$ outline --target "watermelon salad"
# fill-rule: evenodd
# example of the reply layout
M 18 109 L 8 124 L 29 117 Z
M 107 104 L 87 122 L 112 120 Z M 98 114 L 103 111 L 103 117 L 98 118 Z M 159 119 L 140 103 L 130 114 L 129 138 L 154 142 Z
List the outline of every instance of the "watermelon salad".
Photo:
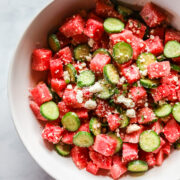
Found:
M 103 170 L 114 179 L 117 179 L 128 172 L 144 172 L 156 166 L 160 166 L 166 157 L 170 155 L 172 148 L 180 149 L 180 77 L 180 33 L 168 24 L 167 14 L 153 3 L 149 2 L 139 11 L 133 10 L 119 4 L 106 0 L 97 0 L 95 8 L 87 12 L 82 10 L 72 16 L 67 18 L 53 34 L 49 34 L 47 38 L 48 48 L 37 48 L 32 53 L 32 70 L 41 73 L 45 71 L 47 75 L 46 80 L 38 83 L 34 88 L 30 89 L 30 107 L 37 119 L 41 121 L 43 125 L 42 138 L 53 145 L 58 154 L 62 156 L 70 156 L 78 169 L 85 169 L 90 173 L 97 175 Z

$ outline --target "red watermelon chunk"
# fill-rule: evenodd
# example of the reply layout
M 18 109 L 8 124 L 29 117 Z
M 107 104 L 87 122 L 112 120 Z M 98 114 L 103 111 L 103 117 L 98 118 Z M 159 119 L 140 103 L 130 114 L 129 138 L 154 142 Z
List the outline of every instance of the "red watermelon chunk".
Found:
M 113 131 L 117 129 L 120 125 L 120 119 L 119 115 L 115 114 L 111 114 L 107 116 L 107 121 L 111 131 Z
M 30 108 L 31 108 L 34 114 L 38 120 L 47 121 L 47 119 L 46 119 L 42 116 L 40 112 L 40 108 L 36 102 L 32 101 L 30 101 L 29 105 L 30 103 Z
M 88 19 L 86 23 L 86 26 L 84 30 L 84 34 L 90 38 L 94 39 L 95 40 L 99 40 L 102 36 L 104 31 L 103 24 L 102 22 L 101 24 L 101 22 L 94 19 Z
M 147 46 L 147 52 L 150 52 L 156 56 L 157 56 L 163 53 L 163 49 L 164 49 L 162 41 L 159 37 L 160 36 L 151 36 L 154 38 L 150 38 L 145 41 Z
M 90 68 L 93 72 L 98 73 L 103 73 L 103 67 L 107 64 L 109 64 L 111 60 L 110 56 L 103 54 L 97 54 L 90 62 Z
M 73 144 L 73 136 L 77 133 L 75 132 L 71 132 L 65 131 L 62 136 L 62 137 L 61 141 L 66 144 Z
M 94 13 L 96 12 L 94 12 L 93 11 L 88 14 L 88 19 L 94 19 L 103 23 L 105 21 Z
M 110 171 L 111 175 L 113 179 L 117 179 L 125 173 L 126 173 L 127 169 L 126 167 L 122 162 L 122 157 L 121 157 L 117 155 L 116 155 L 114 156 L 113 157 L 113 164 Z
M 142 87 L 132 87 L 130 90 L 129 97 L 131 97 L 134 102 L 137 102 L 146 98 L 147 96 L 146 90 Z
M 76 45 L 86 43 L 88 42 L 88 38 L 85 34 L 82 34 L 74 36 L 73 35 L 71 43 L 76 46 Z
M 48 122 L 43 130 L 42 135 L 42 137 L 43 139 L 49 141 L 50 143 L 57 144 L 60 140 L 62 136 L 62 134 L 64 131 L 64 129 L 59 126 L 53 125 L 49 123 Z
M 50 65 L 51 77 L 54 78 L 59 78 L 63 77 L 63 65 L 61 59 L 53 59 L 50 61 Z
M 95 175 L 96 175 L 99 169 L 99 167 L 91 161 L 87 163 L 86 171 L 87 171 Z
M 139 80 L 140 78 L 140 73 L 138 67 L 134 64 L 133 64 L 128 67 L 122 69 L 122 74 L 126 79 L 128 82 L 129 83 L 131 84 Z
M 77 15 L 73 15 L 71 18 L 67 19 L 67 20 L 59 29 L 59 31 L 67 37 L 72 37 L 76 35 L 82 34 L 84 29 L 84 25 L 85 25 L 83 18 L 78 14 Z
M 112 158 L 113 157 L 109 156 L 108 157 L 101 154 L 97 152 L 93 151 L 89 151 L 89 154 L 90 158 L 93 162 L 95 164 L 100 168 L 105 169 L 111 169 L 112 162 Z
M 180 127 L 178 123 L 173 119 L 172 119 L 168 121 L 163 130 L 163 132 L 167 140 L 171 143 L 173 143 L 178 140 L 180 136 L 180 132 L 179 131 Z
M 127 143 L 123 143 L 122 156 L 124 161 L 127 162 L 138 159 L 138 144 Z
M 177 94 L 177 87 L 176 86 L 172 84 L 173 85 L 168 85 L 168 86 L 170 93 L 168 97 L 167 95 L 167 99 L 170 101 L 176 101 L 178 99 Z
M 156 158 L 156 164 L 157 166 L 161 166 L 164 160 L 164 155 L 163 150 L 161 150 L 157 153 Z
M 89 127 L 89 123 L 85 123 L 83 124 L 79 127 L 78 131 L 81 131 L 90 132 Z
M 32 69 L 36 71 L 44 71 L 49 69 L 49 63 L 52 56 L 52 54 L 51 50 L 45 49 L 35 49 L 32 54 Z
M 145 153 L 145 159 L 148 165 L 148 166 L 152 167 L 156 165 L 156 161 L 155 157 L 153 153 Z
M 165 43 L 169 42 L 167 41 L 175 40 L 179 42 L 180 42 L 180 32 L 173 29 L 167 29 L 165 33 Z
M 95 139 L 94 146 L 93 144 L 93 149 L 97 152 L 105 156 L 112 156 L 114 153 L 116 149 L 117 143 L 118 142 L 109 136 L 104 134 L 99 134 L 101 135 L 97 135 Z
M 142 10 L 141 10 L 140 14 L 143 19 L 149 27 L 155 27 L 161 24 L 165 21 L 166 21 L 166 16 L 167 18 L 166 14 L 163 13 L 161 9 L 152 3 L 148 2 L 150 3 L 146 3 Z
M 59 94 L 59 92 L 65 89 L 67 85 L 65 81 L 63 80 L 65 79 L 58 79 L 54 78 L 52 79 L 51 80 L 51 86 L 54 91 L 58 94 Z
M 150 79 L 158 78 L 166 76 L 170 74 L 170 69 L 171 69 L 169 61 L 165 61 L 161 62 L 156 62 L 149 65 L 148 64 L 147 70 L 148 68 L 148 75 Z
M 166 142 L 165 145 L 163 145 L 162 149 L 164 154 L 169 155 L 171 150 L 171 146 L 170 143 Z
M 37 84 L 35 88 L 34 86 L 34 88 L 30 90 L 31 97 L 34 101 L 35 102 L 39 105 L 40 105 L 48 101 L 52 100 L 52 95 L 49 90 L 46 84 L 42 82 L 41 82 Z
M 161 136 L 160 139 L 160 144 L 159 148 L 158 148 L 152 152 L 155 153 L 155 154 L 159 152 L 161 148 L 165 145 L 166 142 L 165 141 Z
M 173 85 L 178 85 L 179 83 L 178 73 L 175 71 L 171 71 L 169 75 L 166 76 L 161 78 L 161 82 L 162 84 Z
M 150 126 L 152 130 L 156 132 L 158 134 L 160 134 L 161 133 L 163 128 L 161 123 L 158 121 L 156 122 L 155 122 Z
M 83 148 L 76 146 L 71 149 L 71 153 L 72 159 L 75 164 L 79 169 L 83 169 L 86 168 L 87 164 L 89 159 L 88 148 Z
M 56 33 L 58 39 L 59 39 L 61 49 L 62 48 L 63 48 L 69 44 L 70 44 L 71 40 L 65 36 L 59 31 L 58 31 L 57 35 Z
M 146 124 L 151 122 L 157 119 L 157 118 L 154 113 L 153 110 L 147 107 L 143 107 L 145 108 L 142 108 L 139 110 L 137 114 L 138 118 L 138 123 L 141 124 Z
M 66 106 L 66 104 L 62 101 L 58 103 L 58 107 L 61 115 L 62 112 L 64 114 L 70 111 L 70 108 Z
M 157 36 L 159 36 L 160 39 L 164 40 L 165 34 L 165 28 L 161 26 L 154 28 L 150 30 L 150 35 Z
M 142 39 L 144 36 L 146 30 L 146 26 L 139 21 L 140 20 L 133 19 L 129 19 L 126 25 L 125 29 L 132 31 L 133 35 L 137 36 L 137 37 Z
M 87 119 L 88 117 L 88 113 L 87 109 L 83 108 L 75 110 L 74 111 L 78 116 L 80 119 Z

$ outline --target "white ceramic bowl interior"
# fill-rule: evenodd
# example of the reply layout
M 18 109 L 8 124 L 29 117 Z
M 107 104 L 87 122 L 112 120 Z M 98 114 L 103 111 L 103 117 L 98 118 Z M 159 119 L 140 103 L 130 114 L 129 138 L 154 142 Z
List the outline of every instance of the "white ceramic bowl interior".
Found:
M 70 158 L 64 158 L 60 156 L 41 139 L 41 125 L 35 118 L 29 107 L 28 98 L 28 88 L 33 86 L 41 77 L 35 73 L 32 77 L 32 73 L 30 68 L 31 56 L 32 51 L 37 45 L 41 47 L 45 46 L 46 39 L 48 31 L 62 22 L 64 18 L 72 14 L 80 9 L 88 9 L 94 6 L 94 0 L 55 0 L 50 4 L 35 18 L 26 31 L 21 40 L 17 49 L 10 69 L 9 78 L 9 88 L 8 86 L 10 104 L 15 125 L 20 137 L 28 151 L 40 166 L 55 179 L 68 180 L 74 178 L 90 180 L 91 179 L 97 180 L 104 179 L 102 180 L 110 179 L 110 177 L 98 176 L 94 176 L 88 173 L 84 170 L 78 170 Z M 167 158 L 161 167 L 154 168 L 141 176 L 136 176 L 128 175 L 122 178 L 124 180 L 136 179 L 141 180 L 170 180 L 168 179 L 176 180 L 180 179 L 179 166 L 180 168 L 180 153 L 176 151 L 171 154 L 169 158 Z M 180 0 L 154 0 L 153 2 L 165 9 L 171 14 L 171 21 L 175 27 L 180 29 Z M 148 1 L 136 0 L 124 0 L 124 2 L 136 5 L 142 5 Z

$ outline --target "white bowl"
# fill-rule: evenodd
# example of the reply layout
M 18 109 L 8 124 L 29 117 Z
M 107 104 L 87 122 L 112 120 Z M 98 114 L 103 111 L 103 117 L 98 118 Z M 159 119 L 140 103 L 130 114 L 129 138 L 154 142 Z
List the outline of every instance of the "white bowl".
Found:
M 41 125 L 35 118 L 29 107 L 28 98 L 28 88 L 33 86 L 39 77 L 34 80 L 30 69 L 31 55 L 32 51 L 36 46 L 38 41 L 42 48 L 45 44 L 48 31 L 57 25 L 61 23 L 64 18 L 82 8 L 88 9 L 94 6 L 94 0 L 56 0 L 47 6 L 32 22 L 24 34 L 19 44 L 10 68 L 9 77 L 8 91 L 11 109 L 15 125 L 20 137 L 30 154 L 43 169 L 49 174 L 56 179 L 70 180 L 74 178 L 90 180 L 91 179 L 110 179 L 110 177 L 98 176 L 94 176 L 88 173 L 84 170 L 78 170 L 70 158 L 64 158 L 60 156 L 46 144 L 44 142 L 41 137 Z M 124 180 L 136 179 L 141 180 L 170 180 L 168 179 L 176 180 L 180 179 L 179 166 L 180 168 L 180 153 L 176 151 L 171 154 L 165 161 L 161 167 L 156 167 L 141 176 L 135 177 L 137 176 L 128 175 L 122 178 Z M 180 0 L 154 0 L 154 2 L 172 14 L 171 22 L 176 27 L 180 29 Z M 128 0 L 123 0 L 127 3 L 130 3 L 142 5 L 147 1 L 135 0 L 134 1 Z

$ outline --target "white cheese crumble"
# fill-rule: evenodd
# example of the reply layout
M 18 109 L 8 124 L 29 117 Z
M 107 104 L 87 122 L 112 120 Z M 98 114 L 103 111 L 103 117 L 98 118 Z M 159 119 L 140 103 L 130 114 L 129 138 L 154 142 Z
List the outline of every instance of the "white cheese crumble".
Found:
M 70 76 L 68 72 L 69 71 L 65 71 L 64 70 L 63 75 L 65 81 L 70 81 Z
M 70 84 L 68 84 L 67 87 L 67 89 L 72 89 L 72 85 Z
M 84 107 L 88 109 L 95 109 L 97 105 L 96 101 L 89 99 L 91 100 L 86 101 Z
M 83 101 L 83 94 L 81 90 L 77 90 L 76 98 L 79 103 L 82 103 Z
M 134 109 L 127 109 L 126 114 L 129 118 L 135 118 L 136 117 L 136 113 Z
M 89 88 L 89 92 L 95 93 L 99 92 L 103 90 L 103 88 L 99 82 L 97 82 Z
M 132 124 L 128 126 L 126 130 L 126 133 L 129 133 L 127 134 L 132 133 L 139 130 L 140 128 L 141 127 L 136 124 Z
M 88 45 L 91 47 L 93 47 L 94 41 L 91 37 L 88 41 Z
M 143 76 L 147 76 L 147 69 L 143 70 L 144 71 L 140 70 L 140 74 Z
M 126 78 L 123 76 L 122 76 L 119 81 L 120 84 L 124 84 L 126 82 Z
M 127 107 L 132 108 L 136 105 L 135 104 L 132 99 L 127 98 L 122 95 L 120 95 L 117 99 L 117 103 L 122 103 Z

